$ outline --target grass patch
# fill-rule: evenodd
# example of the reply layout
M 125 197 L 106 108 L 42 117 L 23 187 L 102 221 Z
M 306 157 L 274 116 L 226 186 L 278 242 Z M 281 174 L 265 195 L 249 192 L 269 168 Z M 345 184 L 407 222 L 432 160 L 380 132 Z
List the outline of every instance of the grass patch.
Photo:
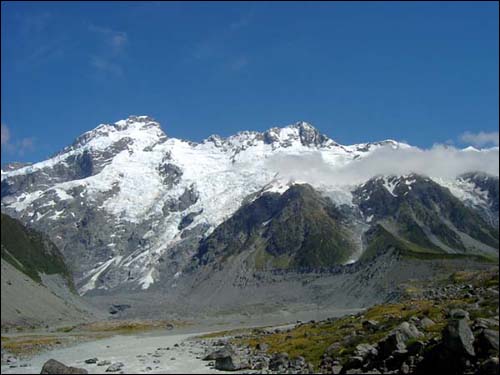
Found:
M 422 318 L 427 317 L 436 323 L 425 329 L 419 329 L 424 335 L 420 340 L 427 341 L 440 335 L 447 323 L 447 314 L 450 309 L 457 308 L 463 308 L 470 312 L 471 319 L 478 317 L 492 317 L 498 307 L 498 300 L 494 293 L 486 293 L 479 309 L 475 310 L 469 308 L 475 301 L 475 297 L 466 297 L 466 288 L 463 293 L 452 296 L 432 299 L 416 298 L 423 290 L 454 284 L 464 284 L 483 288 L 487 286 L 495 287 L 498 283 L 498 269 L 488 271 L 458 272 L 434 281 L 422 282 L 418 285 L 411 284 L 405 285 L 406 297 L 401 302 L 375 305 L 362 313 L 354 316 L 346 316 L 336 319 L 299 325 L 288 332 L 268 333 L 261 329 L 236 330 L 216 332 L 201 336 L 205 338 L 229 337 L 229 341 L 235 345 L 255 347 L 260 343 L 268 344 L 268 353 L 286 352 L 292 357 L 302 356 L 318 370 L 322 355 L 327 351 L 331 357 L 343 363 L 354 353 L 356 346 L 360 343 L 366 343 L 375 344 L 400 324 L 412 317 Z M 378 324 L 378 330 L 374 332 L 365 330 L 362 324 L 364 320 L 376 320 Z

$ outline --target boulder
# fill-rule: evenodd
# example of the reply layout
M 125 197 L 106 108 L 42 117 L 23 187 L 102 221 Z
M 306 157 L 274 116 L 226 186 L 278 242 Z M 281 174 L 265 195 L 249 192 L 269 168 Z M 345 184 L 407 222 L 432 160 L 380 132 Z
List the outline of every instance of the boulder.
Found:
M 499 349 L 499 332 L 495 330 L 483 329 L 477 336 L 475 341 L 474 346 L 479 356 L 480 355 L 486 357 L 490 354 L 498 353 Z
M 415 339 L 423 336 L 423 335 L 416 327 L 413 323 L 406 322 L 402 322 L 396 329 L 398 331 L 402 334 L 404 342 L 405 341 L 406 342 L 411 339 Z
M 84 361 L 87 364 L 94 364 L 98 362 L 98 358 L 91 358 Z
M 376 357 L 378 355 L 378 351 L 375 346 L 368 344 L 364 343 L 356 346 L 355 351 L 355 356 L 363 358 L 363 359 L 372 358 Z
M 449 314 L 450 318 L 459 320 L 462 319 L 469 320 L 469 314 L 467 311 L 460 309 L 454 309 L 449 312 Z
M 106 369 L 106 372 L 117 372 L 121 370 L 124 365 L 122 362 L 118 362 L 114 363 Z
M 410 356 L 411 355 L 421 355 L 423 352 L 425 348 L 425 343 L 421 341 L 415 341 L 410 344 L 409 344 L 407 349 Z
M 423 330 L 427 329 L 432 326 L 435 325 L 435 322 L 429 318 L 427 317 L 425 317 L 420 320 L 419 325 Z
M 82 368 L 79 368 L 67 366 L 60 362 L 53 359 L 49 359 L 43 366 L 40 374 L 88 374 L 88 371 Z
M 354 369 L 361 369 L 364 363 L 364 358 L 359 356 L 353 356 L 348 359 L 343 368 L 344 371 L 346 371 Z
M 363 328 L 366 330 L 371 331 L 375 331 L 379 328 L 379 324 L 378 321 L 372 320 L 364 320 L 362 323 Z
M 269 364 L 269 369 L 273 371 L 277 371 L 279 372 L 288 367 L 289 363 L 289 357 L 288 353 L 275 353 L 271 358 Z
M 378 354 L 381 359 L 389 357 L 393 352 L 406 350 L 405 339 L 403 335 L 397 330 L 396 330 L 378 342 L 377 345 Z
M 477 372 L 476 371 L 476 375 L 499 375 L 500 371 L 499 370 L 499 361 L 498 357 L 493 357 L 488 359 L 481 363 Z
M 230 345 L 225 346 L 225 347 L 210 353 L 204 357 L 203 358 L 202 360 L 208 361 L 209 360 L 216 360 L 217 358 L 221 358 L 229 356 L 235 354 L 233 349 Z
M 228 351 L 225 356 L 220 356 L 215 359 L 215 369 L 223 371 L 235 371 L 244 369 L 249 368 L 248 362 L 241 359 L 240 356 L 233 352 Z
M 444 347 L 453 352 L 462 355 L 475 356 L 474 343 L 474 336 L 465 318 L 451 319 L 442 332 L 442 340 Z
M 256 350 L 261 351 L 267 351 L 269 347 L 269 345 L 265 343 L 258 343 L 256 346 Z

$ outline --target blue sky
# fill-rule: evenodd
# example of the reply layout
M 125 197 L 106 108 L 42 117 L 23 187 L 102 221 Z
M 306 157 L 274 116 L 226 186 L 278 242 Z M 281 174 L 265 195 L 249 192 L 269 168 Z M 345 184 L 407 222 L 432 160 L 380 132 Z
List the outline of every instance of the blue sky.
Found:
M 113 122 L 133 114 L 147 114 L 157 119 L 169 136 L 198 141 L 214 133 L 226 136 L 241 130 L 261 130 L 302 120 L 310 122 L 333 139 L 346 144 L 392 138 L 424 147 L 437 143 L 453 142 L 459 146 L 471 143 L 481 145 L 498 144 L 499 102 L 499 6 L 497 2 L 415 3 L 282 3 L 239 3 L 73 2 L 1 2 L 1 79 L 2 163 L 14 160 L 38 161 L 60 150 L 77 136 L 101 123 Z

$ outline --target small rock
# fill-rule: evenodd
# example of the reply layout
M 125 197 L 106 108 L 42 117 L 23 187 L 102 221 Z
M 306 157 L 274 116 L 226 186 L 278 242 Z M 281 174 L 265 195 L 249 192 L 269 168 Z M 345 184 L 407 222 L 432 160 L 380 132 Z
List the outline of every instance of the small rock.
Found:
M 355 351 L 355 356 L 360 357 L 364 359 L 376 357 L 378 355 L 378 351 L 374 346 L 369 344 L 364 343 L 356 346 Z
M 94 364 L 98 362 L 98 358 L 91 358 L 84 361 L 87 364 Z
M 425 317 L 421 319 L 419 323 L 419 326 L 424 329 L 427 329 L 432 326 L 435 325 L 435 322 L 429 318 L 427 317 Z
M 117 372 L 121 370 L 124 365 L 122 362 L 118 362 L 114 363 L 106 369 L 106 372 Z
M 108 360 L 104 360 L 99 362 L 98 361 L 97 366 L 109 366 L 111 363 L 112 362 Z
M 258 343 L 256 346 L 256 350 L 261 351 L 267 351 L 269 347 L 269 345 L 265 343 Z

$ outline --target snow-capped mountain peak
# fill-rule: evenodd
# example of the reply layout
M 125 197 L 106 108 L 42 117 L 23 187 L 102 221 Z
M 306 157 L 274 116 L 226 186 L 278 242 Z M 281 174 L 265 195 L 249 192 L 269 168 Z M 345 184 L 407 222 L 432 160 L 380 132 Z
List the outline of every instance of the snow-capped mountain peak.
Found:
M 99 150 L 105 149 L 112 143 L 124 138 L 141 142 L 157 139 L 166 139 L 166 135 L 161 128 L 160 124 L 150 117 L 146 116 L 138 116 L 132 115 L 126 119 L 120 120 L 112 124 L 101 124 L 94 129 L 83 134 L 77 138 L 70 147 L 64 149 L 61 153 L 63 153 L 80 148 Z
M 318 179 L 307 173 L 316 161 L 327 168 L 345 167 L 358 159 L 369 158 L 374 150 L 412 147 L 392 140 L 346 146 L 337 143 L 306 122 L 301 121 L 284 127 L 274 127 L 264 132 L 243 131 L 226 138 L 214 135 L 199 143 L 167 137 L 158 122 L 147 116 L 131 116 L 111 124 L 102 124 L 78 137 L 73 144 L 50 159 L 16 169 L 2 170 L 2 210 L 29 225 L 48 233 L 76 271 L 80 292 L 86 292 L 97 288 L 110 289 L 125 286 L 147 288 L 157 281 L 165 258 L 175 259 L 164 272 L 174 274 L 180 270 L 195 249 L 200 238 L 206 236 L 244 204 L 265 191 L 282 193 L 303 178 L 330 197 L 337 205 L 352 205 L 352 188 L 347 181 L 328 179 L 322 182 Z M 384 187 L 397 196 L 395 185 L 411 185 L 411 176 L 404 180 L 384 179 Z M 289 175 L 290 164 L 298 164 L 303 173 Z

